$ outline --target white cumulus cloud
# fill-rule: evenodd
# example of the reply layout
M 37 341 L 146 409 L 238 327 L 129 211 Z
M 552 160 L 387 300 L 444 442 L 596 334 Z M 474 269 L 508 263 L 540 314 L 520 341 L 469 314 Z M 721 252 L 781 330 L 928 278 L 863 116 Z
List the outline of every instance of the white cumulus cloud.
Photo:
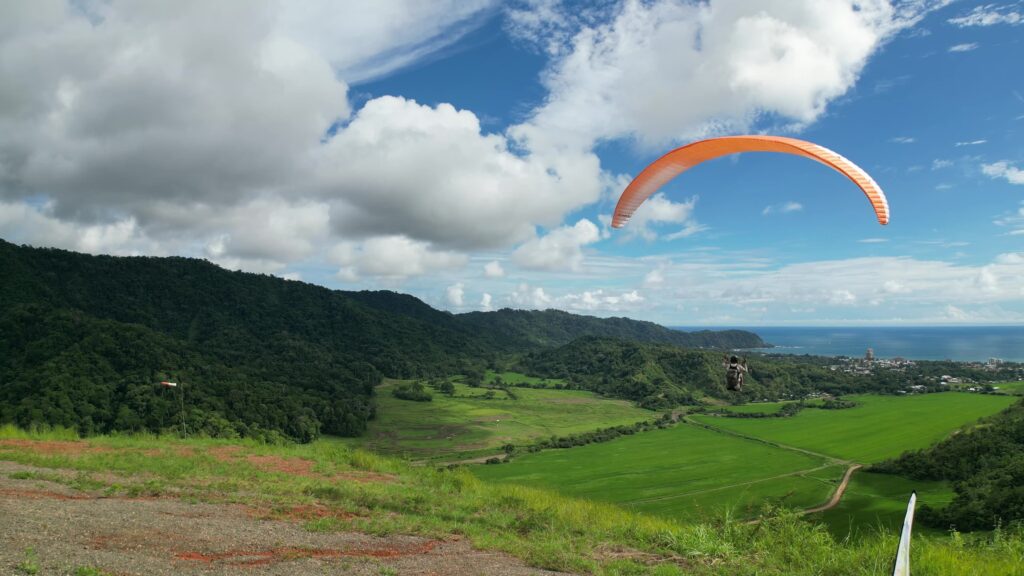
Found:
M 484 275 L 488 278 L 500 278 L 505 276 L 505 271 L 500 262 L 496 260 L 493 260 L 484 265 Z
M 628 1 L 613 5 L 614 15 L 605 21 L 589 12 L 559 13 L 561 20 L 571 23 L 571 34 L 563 26 L 551 33 L 552 3 L 540 3 L 538 13 L 549 14 L 544 18 L 522 18 L 515 27 L 522 37 L 540 39 L 554 60 L 543 80 L 551 95 L 527 123 L 512 130 L 513 135 L 537 149 L 549 147 L 568 149 L 587 148 L 600 139 L 631 137 L 652 145 L 719 132 L 749 129 L 758 119 L 769 115 L 800 124 L 811 123 L 825 111 L 828 103 L 851 89 L 869 57 L 897 32 L 915 23 L 926 12 L 946 2 L 908 2 L 828 0 L 779 0 L 760 2 L 733 0 L 693 3 L 672 0 Z
M 582 219 L 572 226 L 564 226 L 551 231 L 547 234 L 533 239 L 523 244 L 513 252 L 512 259 L 519 266 L 527 269 L 556 271 L 561 270 L 580 270 L 584 259 L 583 246 L 596 242 L 600 239 L 599 228 L 588 219 Z

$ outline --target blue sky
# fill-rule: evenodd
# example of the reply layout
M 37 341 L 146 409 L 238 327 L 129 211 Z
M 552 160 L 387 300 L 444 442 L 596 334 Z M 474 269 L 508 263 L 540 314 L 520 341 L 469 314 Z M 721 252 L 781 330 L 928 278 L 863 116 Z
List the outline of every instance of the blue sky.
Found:
M 575 2 L 410 1 L 352 2 L 183 2 L 175 4 L 44 0 L 0 6 L 0 51 L 21 56 L 0 62 L 0 127 L 0 237 L 15 242 L 100 253 L 196 256 L 236 269 L 275 274 L 343 290 L 386 289 L 408 292 L 452 312 L 501 308 L 558 308 L 585 314 L 629 316 L 671 325 L 1020 324 L 1024 321 L 1024 80 L 1024 2 L 850 0 Z M 750 153 L 708 162 L 669 182 L 623 230 L 606 226 L 616 199 L 631 177 L 664 152 L 696 138 L 743 133 L 779 134 L 811 140 L 839 152 L 871 173 L 890 199 L 892 223 L 879 227 L 864 196 L 840 175 L 803 158 Z

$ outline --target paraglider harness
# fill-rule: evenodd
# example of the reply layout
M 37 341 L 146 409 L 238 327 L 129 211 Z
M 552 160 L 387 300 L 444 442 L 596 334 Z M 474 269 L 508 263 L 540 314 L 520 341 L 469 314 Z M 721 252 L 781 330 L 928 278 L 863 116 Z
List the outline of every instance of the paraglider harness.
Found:
M 737 357 L 733 356 L 727 359 L 728 366 L 726 372 L 726 381 L 727 389 L 731 391 L 742 391 L 744 372 L 746 372 L 746 358 L 741 364 Z

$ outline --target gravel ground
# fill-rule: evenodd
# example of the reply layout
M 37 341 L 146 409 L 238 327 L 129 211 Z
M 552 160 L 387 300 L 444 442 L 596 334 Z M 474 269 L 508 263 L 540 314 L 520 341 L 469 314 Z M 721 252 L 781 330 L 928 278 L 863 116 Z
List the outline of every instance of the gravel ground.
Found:
M 78 567 L 93 567 L 118 576 L 207 575 L 211 574 L 296 576 L 334 574 L 373 575 L 540 575 L 557 573 L 528 568 L 517 559 L 503 554 L 475 550 L 465 539 L 432 540 L 411 536 L 378 537 L 360 533 L 311 533 L 295 522 L 254 518 L 244 506 L 187 503 L 176 499 L 97 498 L 48 481 L 10 479 L 9 473 L 34 469 L 0 460 L 0 575 L 24 573 L 17 567 L 27 558 L 26 549 L 34 549 L 43 575 L 73 575 Z

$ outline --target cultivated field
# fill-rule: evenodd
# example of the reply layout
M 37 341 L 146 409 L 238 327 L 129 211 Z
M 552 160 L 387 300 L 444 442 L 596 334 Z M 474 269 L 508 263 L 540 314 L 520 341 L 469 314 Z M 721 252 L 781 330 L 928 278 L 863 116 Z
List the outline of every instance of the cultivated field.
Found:
M 628 401 L 604 399 L 590 392 L 564 390 L 513 388 L 514 400 L 500 390 L 493 391 L 493 399 L 485 399 L 488 389 L 470 387 L 456 382 L 454 398 L 433 391 L 432 402 L 414 402 L 392 397 L 391 390 L 399 381 L 387 381 L 378 388 L 378 405 L 377 418 L 371 422 L 367 433 L 352 443 L 379 452 L 423 459 L 439 456 L 454 459 L 496 454 L 505 443 L 520 445 L 551 436 L 591 431 L 599 428 L 629 424 L 658 417 L 657 413 L 638 408 Z M 503 373 L 502 378 L 509 383 L 512 373 Z
M 1006 396 L 959 393 L 947 393 L 905 396 L 878 396 L 874 395 L 852 396 L 848 398 L 860 404 L 855 408 L 836 410 L 806 409 L 790 418 L 740 419 L 695 415 L 694 420 L 737 433 L 818 452 L 835 458 L 865 463 L 876 462 L 896 456 L 907 450 L 924 448 L 941 439 L 957 428 L 1009 406 L 1015 400 Z
M 673 429 L 640 434 L 596 445 L 517 456 L 512 463 L 474 467 L 474 472 L 482 479 L 551 488 L 569 495 L 614 503 L 635 511 L 688 519 L 721 516 L 727 511 L 739 518 L 755 514 L 766 502 L 800 510 L 826 502 L 848 465 L 854 462 L 870 463 L 897 455 L 907 449 L 924 448 L 961 426 L 996 412 L 1013 402 L 1012 398 L 972 394 L 946 393 L 906 397 L 865 395 L 850 398 L 860 404 L 855 408 L 835 410 L 808 408 L 791 418 L 739 419 L 699 415 L 689 417 L 714 429 L 682 424 Z M 912 483 L 904 478 L 855 473 L 847 492 L 836 508 L 812 516 L 824 520 L 835 534 L 845 536 L 852 529 L 865 530 L 877 525 L 899 526 L 909 493 L 917 488 L 922 502 L 941 506 L 951 495 L 945 483 Z M 746 412 L 776 412 L 784 403 L 762 403 L 730 408 Z
M 940 508 L 948 504 L 954 495 L 947 482 L 923 481 L 911 480 L 903 477 L 862 471 L 854 475 L 839 505 L 815 516 L 827 524 L 831 532 L 840 537 L 861 537 L 875 533 L 882 529 L 889 531 L 898 531 L 902 525 L 909 497 L 914 490 L 918 493 L 918 506 L 925 505 Z M 931 530 L 922 523 L 914 526 L 915 534 Z
M 811 471 L 838 479 L 844 469 L 821 458 L 719 433 L 689 424 L 680 424 L 674 428 L 654 431 L 587 446 L 522 455 L 507 464 L 479 466 L 472 470 L 482 479 L 550 488 L 571 496 L 618 504 L 628 509 L 681 518 L 721 517 L 728 508 L 741 517 L 758 511 L 764 502 L 775 502 L 798 508 L 813 506 L 826 500 L 834 487 L 832 483 L 804 476 Z
M 993 384 L 998 388 L 998 392 L 1005 394 L 1021 396 L 1024 395 L 1024 381 L 1013 381 Z

